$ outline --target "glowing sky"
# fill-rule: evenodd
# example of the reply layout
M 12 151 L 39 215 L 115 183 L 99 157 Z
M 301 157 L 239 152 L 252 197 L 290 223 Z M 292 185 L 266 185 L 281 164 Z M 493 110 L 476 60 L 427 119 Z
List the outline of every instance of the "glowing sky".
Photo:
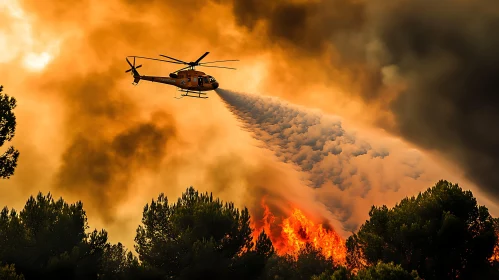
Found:
M 454 115 L 465 105 L 452 103 L 446 96 L 463 93 L 446 82 L 449 77 L 460 77 L 468 56 L 476 57 L 475 50 L 490 51 L 482 46 L 483 37 L 474 34 L 475 43 L 458 50 L 432 37 L 441 52 L 423 48 L 401 34 L 392 24 L 405 25 L 426 14 L 431 20 L 448 2 L 430 12 L 414 1 L 404 0 L 382 9 L 360 1 L 277 1 L 270 6 L 259 0 L 177 1 L 34 1 L 1 0 L 0 10 L 3 20 L 0 24 L 0 81 L 6 92 L 18 100 L 16 111 L 18 125 L 13 144 L 21 153 L 15 177 L 0 182 L 0 204 L 20 209 L 30 194 L 49 191 L 70 201 L 82 200 L 89 216 L 90 226 L 109 229 L 111 241 L 121 241 L 130 249 L 143 206 L 161 192 L 176 197 L 190 185 L 256 211 L 263 194 L 284 210 L 289 202 L 315 215 L 328 219 L 343 236 L 366 220 L 370 205 L 385 203 L 392 205 L 405 196 L 427 188 L 440 179 L 452 180 L 473 191 L 479 202 L 486 205 L 494 215 L 499 214 L 493 185 L 496 175 L 483 180 L 473 163 L 488 171 L 497 163 L 494 150 L 484 153 L 495 138 L 492 132 L 483 137 L 497 115 L 486 108 L 481 115 L 471 110 L 465 112 L 471 117 L 460 126 L 461 117 Z M 202 69 L 215 77 L 226 90 L 279 97 L 277 104 L 288 101 L 301 106 L 298 114 L 323 114 L 325 121 L 306 133 L 314 139 L 328 138 L 337 118 L 347 133 L 358 135 L 368 144 L 390 150 L 390 156 L 369 161 L 360 159 L 336 161 L 331 157 L 311 169 L 333 172 L 338 165 L 347 162 L 350 169 L 360 169 L 375 184 L 366 195 L 358 187 L 343 191 L 330 184 L 314 189 L 303 181 L 304 173 L 299 164 L 283 163 L 279 156 L 312 158 L 306 150 L 260 148 L 262 141 L 278 141 L 267 134 L 255 137 L 256 130 L 245 131 L 234 114 L 252 111 L 243 104 L 231 111 L 214 91 L 207 100 L 172 98 L 178 94 L 173 87 L 145 82 L 132 87 L 125 60 L 126 55 L 156 56 L 163 53 L 190 62 L 206 51 L 211 51 L 206 60 L 240 59 L 237 71 L 209 68 Z M 455 9 L 438 17 L 440 26 L 467 20 L 486 33 L 491 22 L 484 19 L 498 13 L 479 5 L 458 0 Z M 140 74 L 166 76 L 177 67 L 143 60 Z M 417 168 L 424 181 L 401 179 L 404 171 L 398 164 L 401 159 L 417 161 Z M 286 124 L 277 114 L 275 125 L 299 126 L 307 117 L 294 119 L 287 106 L 274 105 L 287 114 Z M 483 22 L 458 16 L 469 9 L 482 15 Z M 473 33 L 467 29 L 460 33 L 451 29 L 448 34 L 460 39 Z M 421 21 L 422 31 L 433 26 L 429 21 Z M 336 145 L 346 151 L 353 148 L 340 141 Z M 397 184 L 397 188 L 387 188 L 386 181 Z M 484 70 L 476 61 L 474 71 Z M 416 7 L 412 12 L 402 6 Z M 493 62 L 498 55 L 486 57 Z M 436 87 L 450 92 L 441 94 Z

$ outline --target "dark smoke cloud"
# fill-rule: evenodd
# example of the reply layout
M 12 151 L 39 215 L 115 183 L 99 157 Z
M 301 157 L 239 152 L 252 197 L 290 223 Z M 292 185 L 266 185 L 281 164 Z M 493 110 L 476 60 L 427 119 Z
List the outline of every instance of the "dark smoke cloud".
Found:
M 499 72 L 499 37 L 495 35 L 499 26 L 499 1 L 444 1 L 445 5 L 439 5 L 431 10 L 423 5 L 426 1 L 422 2 L 398 7 L 391 16 L 382 25 L 384 32 L 382 38 L 391 57 L 389 63 L 398 67 L 399 73 L 408 82 L 408 87 L 391 106 L 396 115 L 400 133 L 412 141 L 427 148 L 440 150 L 447 154 L 451 160 L 457 161 L 466 172 L 468 177 L 497 199 L 499 198 L 499 176 L 496 171 L 499 167 L 499 132 L 496 128 L 499 124 L 499 80 L 497 76 Z M 453 9 L 445 9 L 449 5 L 453 5 Z
M 72 194 L 76 194 L 79 199 L 84 198 L 91 208 L 98 207 L 104 209 L 99 213 L 107 222 L 112 221 L 115 208 L 127 198 L 129 189 L 135 178 L 145 171 L 157 171 L 166 154 L 167 146 L 171 140 L 177 138 L 175 121 L 172 116 L 164 112 L 157 112 L 152 114 L 149 120 L 138 119 L 137 108 L 126 94 L 118 89 L 113 80 L 113 75 L 118 75 L 117 69 L 111 67 L 108 71 L 101 73 L 92 73 L 80 78 L 71 75 L 68 83 L 59 83 L 66 95 L 66 105 L 71 108 L 67 121 L 67 134 L 71 140 L 62 157 L 62 165 L 58 172 L 56 186 Z
M 63 164 L 59 172 L 58 187 L 84 198 L 89 199 L 91 206 L 106 209 L 100 213 L 108 222 L 112 222 L 115 207 L 127 197 L 129 189 L 135 178 L 145 171 L 157 171 L 162 160 L 165 156 L 168 142 L 175 137 L 175 128 L 170 119 L 164 125 L 158 125 L 156 121 L 132 124 L 127 129 L 108 140 L 102 137 L 95 138 L 85 134 L 77 135 L 63 155 Z
M 233 0 L 233 9 L 237 22 L 249 28 L 254 28 L 258 21 L 264 21 L 268 24 L 267 28 L 268 34 L 271 38 L 276 39 L 284 43 L 295 45 L 301 49 L 311 52 L 319 51 L 327 45 L 329 39 L 333 36 L 339 33 L 352 32 L 359 32 L 365 21 L 364 5 L 357 1 L 342 0 L 336 1 L 308 1 L 304 2 L 252 0 Z
M 305 54 L 319 55 L 326 45 L 332 47 L 338 54 L 331 62 L 332 66 L 348 74 L 351 84 L 359 84 L 355 92 L 367 102 L 377 101 L 394 114 L 396 126 L 379 123 L 424 148 L 438 150 L 463 168 L 469 178 L 499 200 L 499 175 L 496 171 L 499 167 L 499 150 L 496 144 L 499 140 L 499 132 L 495 128 L 499 123 L 499 80 L 496 76 L 499 71 L 499 38 L 496 34 L 499 27 L 499 2 L 494 0 L 472 1 L 439 1 L 403 0 L 387 3 L 383 1 L 358 1 L 350 0 L 314 1 L 299 3 L 295 1 L 234 1 L 234 10 L 238 23 L 251 29 L 259 20 L 267 24 L 269 40 L 294 46 Z M 405 90 L 399 92 L 394 99 L 387 92 L 394 83 L 404 84 Z

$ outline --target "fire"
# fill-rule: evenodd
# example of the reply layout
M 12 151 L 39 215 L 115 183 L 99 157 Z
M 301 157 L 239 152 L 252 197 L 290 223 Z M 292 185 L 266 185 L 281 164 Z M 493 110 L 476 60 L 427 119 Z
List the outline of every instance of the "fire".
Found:
M 490 262 L 499 262 L 499 230 L 496 230 L 496 235 L 498 239 L 494 247 L 494 250 L 492 255 L 489 259 Z
M 344 264 L 346 257 L 346 250 L 345 241 L 332 229 L 327 229 L 321 224 L 316 224 L 311 220 L 305 216 L 303 212 L 299 209 L 295 208 L 291 211 L 290 216 L 285 218 L 276 218 L 262 199 L 261 204 L 264 210 L 263 220 L 257 222 L 260 226 L 254 224 L 255 230 L 255 238 L 263 229 L 268 234 L 274 246 L 279 254 L 288 254 L 295 255 L 301 249 L 305 247 L 307 243 L 311 243 L 315 248 L 321 250 L 325 257 L 332 257 L 335 262 Z M 281 224 L 276 221 L 281 219 Z
M 291 217 L 284 219 L 282 229 L 284 237 L 288 242 L 289 250 L 297 251 L 305 246 L 307 242 L 311 242 L 315 248 L 321 248 L 323 253 L 327 257 L 333 257 L 335 260 L 343 262 L 346 256 L 346 248 L 344 242 L 338 234 L 332 230 L 327 230 L 321 225 L 323 224 L 316 225 L 311 221 L 307 219 L 303 213 L 298 209 L 294 209 Z
M 499 242 L 495 245 L 494 249 L 493 254 L 489 260 L 492 262 L 499 262 Z

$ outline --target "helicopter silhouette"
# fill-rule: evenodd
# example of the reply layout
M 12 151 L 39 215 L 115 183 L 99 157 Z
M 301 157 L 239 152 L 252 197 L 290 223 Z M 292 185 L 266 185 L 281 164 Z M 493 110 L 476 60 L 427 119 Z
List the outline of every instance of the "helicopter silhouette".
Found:
M 208 51 L 195 61 L 191 62 L 186 62 L 175 58 L 160 54 L 160 56 L 170 59 L 171 60 L 166 60 L 140 56 L 129 56 L 125 58 L 131 68 L 125 71 L 125 73 L 131 72 L 134 79 L 132 84 L 137 85 L 141 79 L 142 80 L 171 85 L 177 87 L 179 91 L 184 92 L 180 98 L 184 97 L 207 98 L 207 96 L 200 96 L 203 95 L 207 95 L 207 91 L 215 90 L 219 87 L 219 83 L 213 76 L 209 75 L 204 72 L 195 70 L 195 66 L 204 67 L 220 68 L 236 70 L 236 68 L 227 67 L 212 65 L 205 65 L 214 63 L 236 61 L 240 60 L 223 60 L 200 63 L 201 60 L 207 56 L 210 53 Z M 188 65 L 169 74 L 169 77 L 140 75 L 137 69 L 143 66 L 141 65 L 135 66 L 135 59 L 138 58 L 152 60 L 176 64 Z M 130 62 L 128 58 L 133 58 L 133 63 Z M 189 95 L 189 93 L 198 94 L 196 95 Z

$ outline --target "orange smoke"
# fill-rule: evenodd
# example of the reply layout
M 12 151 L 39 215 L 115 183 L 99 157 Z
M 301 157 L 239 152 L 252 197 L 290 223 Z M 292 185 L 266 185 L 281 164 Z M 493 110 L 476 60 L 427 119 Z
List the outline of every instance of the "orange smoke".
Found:
M 305 216 L 301 210 L 297 208 L 293 208 L 289 217 L 276 218 L 270 210 L 262 198 L 261 205 L 264 211 L 262 220 L 253 222 L 253 227 L 255 228 L 254 237 L 257 237 L 263 229 L 268 234 L 278 254 L 282 255 L 286 254 L 295 255 L 309 243 L 317 249 L 321 250 L 324 256 L 331 257 L 338 264 L 346 264 L 346 250 L 345 241 L 332 229 L 327 229 L 321 224 L 317 224 Z M 283 220 L 279 224 L 277 220 Z

